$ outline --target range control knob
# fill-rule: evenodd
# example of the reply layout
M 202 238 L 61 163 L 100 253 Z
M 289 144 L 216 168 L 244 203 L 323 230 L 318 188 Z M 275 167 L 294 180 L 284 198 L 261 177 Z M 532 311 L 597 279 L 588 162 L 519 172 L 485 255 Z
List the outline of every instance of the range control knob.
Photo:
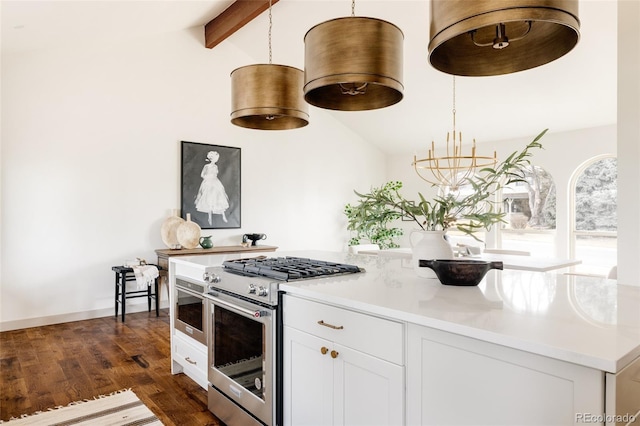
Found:
M 268 290 L 267 288 L 263 286 L 259 286 L 258 289 L 257 295 L 262 297 L 266 297 L 268 294 Z
M 248 286 L 248 293 L 251 294 L 256 294 L 256 288 L 255 284 L 251 283 Z
M 207 272 L 206 271 L 203 275 L 203 279 L 205 282 L 212 283 L 219 283 L 222 281 L 221 280 L 220 276 L 213 273 Z

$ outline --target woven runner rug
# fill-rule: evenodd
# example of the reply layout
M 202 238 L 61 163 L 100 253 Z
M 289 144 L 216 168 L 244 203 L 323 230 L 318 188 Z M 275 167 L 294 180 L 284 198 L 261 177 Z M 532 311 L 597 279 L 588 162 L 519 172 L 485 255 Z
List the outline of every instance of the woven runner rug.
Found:
M 107 396 L 99 396 L 89 400 L 74 402 L 66 406 L 58 407 L 7 421 L 2 423 L 11 426 L 25 425 L 34 426 L 61 426 L 65 425 L 104 426 L 139 426 L 146 425 L 161 426 L 162 422 L 145 406 L 131 390 L 123 390 Z

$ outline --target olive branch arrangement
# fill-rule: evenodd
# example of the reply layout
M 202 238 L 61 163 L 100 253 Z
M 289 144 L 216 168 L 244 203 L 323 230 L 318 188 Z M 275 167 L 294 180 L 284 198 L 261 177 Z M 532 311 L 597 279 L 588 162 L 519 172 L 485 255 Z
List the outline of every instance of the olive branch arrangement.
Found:
M 415 222 L 421 229 L 430 231 L 441 230 L 445 231 L 454 226 L 460 231 L 478 239 L 474 234 L 477 230 L 486 229 L 497 223 L 504 222 L 505 213 L 501 210 L 501 204 L 494 201 L 494 194 L 504 186 L 516 182 L 524 182 L 525 168 L 531 165 L 530 160 L 533 149 L 543 149 L 539 141 L 549 129 L 545 129 L 520 152 L 515 151 L 496 166 L 483 168 L 463 182 L 472 189 L 466 196 L 453 191 L 446 191 L 432 200 L 428 200 L 418 192 L 419 202 L 408 200 L 400 193 L 402 181 L 390 181 L 380 187 L 373 188 L 367 193 L 354 192 L 360 198 L 356 204 L 348 204 L 343 208 L 348 220 L 347 230 L 355 232 L 348 245 L 358 245 L 363 239 L 379 245 L 382 248 L 393 248 L 399 245 L 393 240 L 403 234 L 403 230 L 391 224 L 401 218 Z

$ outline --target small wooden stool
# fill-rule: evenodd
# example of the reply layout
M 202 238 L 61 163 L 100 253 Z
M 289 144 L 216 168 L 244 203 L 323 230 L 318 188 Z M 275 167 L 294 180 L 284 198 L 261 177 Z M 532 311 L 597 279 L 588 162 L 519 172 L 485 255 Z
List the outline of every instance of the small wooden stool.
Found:
M 133 268 L 125 266 L 113 266 L 112 269 L 115 273 L 115 317 L 118 318 L 118 309 L 119 303 L 122 307 L 122 321 L 125 322 L 126 299 L 143 297 L 147 297 L 148 301 L 148 311 L 151 312 L 151 300 L 154 299 L 155 301 L 156 316 L 159 316 L 159 298 L 158 289 L 160 276 L 156 277 L 154 281 L 154 289 L 152 293 L 152 286 L 148 285 L 146 290 L 126 291 L 127 281 L 136 281 Z M 161 270 L 162 268 L 156 265 L 152 265 Z

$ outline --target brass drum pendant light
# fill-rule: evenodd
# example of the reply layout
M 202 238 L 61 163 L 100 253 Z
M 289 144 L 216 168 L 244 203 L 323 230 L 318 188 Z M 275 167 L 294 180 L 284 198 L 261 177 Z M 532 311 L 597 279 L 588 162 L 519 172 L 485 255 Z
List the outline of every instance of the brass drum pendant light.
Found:
M 303 98 L 303 71 L 297 68 L 283 65 L 269 64 L 257 64 L 242 67 L 235 70 L 231 73 L 232 90 L 232 105 L 231 122 L 235 125 L 247 128 L 263 130 L 283 130 L 299 128 L 308 125 L 308 107 Z
M 548 63 L 561 57 L 573 49 L 579 40 L 578 0 L 431 0 L 431 15 L 429 53 L 429 60 L 433 67 L 445 73 L 464 76 L 488 76 L 512 73 L 536 67 Z
M 235 69 L 231 74 L 232 96 L 232 103 L 231 122 L 235 125 L 242 127 L 261 130 L 285 130 L 303 127 L 307 125 L 309 116 L 307 103 L 303 100 L 303 88 L 304 74 L 302 70 L 290 66 L 271 64 L 271 37 L 271 1 L 269 11 L 269 63 L 245 66 Z
M 382 20 L 371 18 L 354 16 L 355 4 L 352 0 L 352 16 L 330 20 L 319 24 L 311 28 L 304 37 L 305 49 L 305 71 L 304 98 L 310 104 L 324 109 L 348 111 L 372 110 L 389 106 L 398 103 L 403 97 L 403 33 L 397 26 Z

